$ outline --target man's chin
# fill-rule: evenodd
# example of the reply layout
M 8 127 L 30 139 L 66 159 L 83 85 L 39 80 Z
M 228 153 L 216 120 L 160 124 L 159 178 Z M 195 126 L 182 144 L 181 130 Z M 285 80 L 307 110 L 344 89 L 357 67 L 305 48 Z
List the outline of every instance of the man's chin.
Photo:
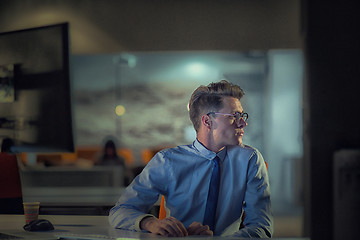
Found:
M 237 145 L 242 146 L 242 139 L 235 139 L 234 141 L 227 145 L 231 145 L 229 146 L 233 145 Z

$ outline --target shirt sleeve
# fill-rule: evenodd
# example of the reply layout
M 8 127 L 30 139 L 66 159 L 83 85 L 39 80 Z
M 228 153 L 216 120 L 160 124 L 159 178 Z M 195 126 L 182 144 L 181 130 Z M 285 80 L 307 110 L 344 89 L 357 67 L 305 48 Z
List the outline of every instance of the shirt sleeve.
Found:
M 109 217 L 110 225 L 115 228 L 128 229 L 128 230 L 141 231 L 139 224 L 142 219 L 148 216 L 153 216 L 147 213 L 159 198 L 159 195 L 164 193 L 166 189 L 167 175 L 165 163 L 163 155 L 158 153 L 146 166 L 144 169 L 125 190 L 114 207 L 110 210 Z
M 271 208 L 270 189 L 268 173 L 263 157 L 256 149 L 250 159 L 248 167 L 247 182 L 245 197 L 245 202 L 244 211 L 246 215 L 244 221 L 244 228 L 241 229 L 233 234 L 234 237 L 257 238 L 271 238 L 273 231 L 273 218 Z

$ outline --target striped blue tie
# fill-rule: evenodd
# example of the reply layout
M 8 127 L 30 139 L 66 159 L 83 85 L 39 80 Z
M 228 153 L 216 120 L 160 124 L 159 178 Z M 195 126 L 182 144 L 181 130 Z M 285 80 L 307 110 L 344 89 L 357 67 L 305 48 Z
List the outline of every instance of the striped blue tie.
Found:
M 218 197 L 219 190 L 220 176 L 220 172 L 219 157 L 216 156 L 213 160 L 214 165 L 210 182 L 210 184 L 207 201 L 204 218 L 203 225 L 209 225 L 210 229 L 213 231 L 215 230 L 215 226 L 216 212 Z

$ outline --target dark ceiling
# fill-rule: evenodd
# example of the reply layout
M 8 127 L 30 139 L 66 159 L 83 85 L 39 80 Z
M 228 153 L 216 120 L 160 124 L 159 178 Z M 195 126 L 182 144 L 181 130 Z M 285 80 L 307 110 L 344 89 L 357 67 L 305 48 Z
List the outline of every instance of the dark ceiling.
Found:
M 206 0 L 181 1 L 177 0 L 114 0 L 100 1 L 92 0 L 1 0 L 0 5 L 0 32 L 8 31 L 63 22 L 70 22 L 72 50 L 74 54 L 101 53 L 113 53 L 125 51 L 222 50 L 265 50 L 269 49 L 302 48 L 300 0 Z

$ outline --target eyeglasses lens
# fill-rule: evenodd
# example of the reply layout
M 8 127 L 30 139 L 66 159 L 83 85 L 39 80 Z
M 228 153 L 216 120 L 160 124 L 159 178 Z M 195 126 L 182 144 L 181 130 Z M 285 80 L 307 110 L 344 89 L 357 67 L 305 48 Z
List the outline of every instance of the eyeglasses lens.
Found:
M 248 118 L 248 114 L 246 113 L 236 113 L 235 116 L 236 121 L 240 121 L 241 118 L 246 122 Z

